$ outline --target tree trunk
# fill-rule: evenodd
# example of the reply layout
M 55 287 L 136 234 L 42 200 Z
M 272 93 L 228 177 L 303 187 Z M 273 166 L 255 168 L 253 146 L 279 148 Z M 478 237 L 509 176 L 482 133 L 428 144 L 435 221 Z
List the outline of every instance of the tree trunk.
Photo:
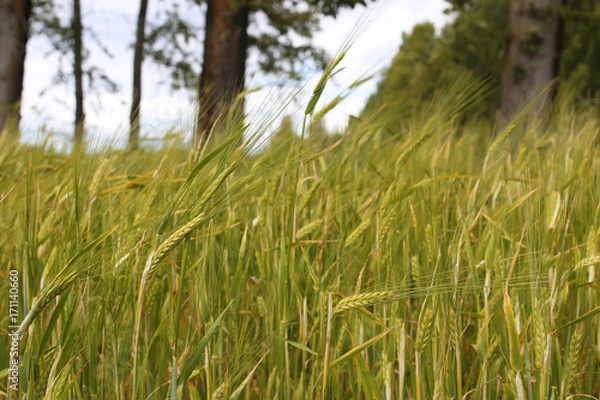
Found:
M 84 107 L 83 78 L 83 61 L 82 26 L 80 0 L 73 0 L 73 16 L 72 25 L 74 41 L 74 49 L 74 66 L 75 88 L 76 103 L 75 116 L 75 125 L 74 148 L 76 150 L 80 149 L 83 143 L 84 129 L 84 118 L 85 120 Z
M 558 61 L 560 57 L 561 19 L 556 10 L 565 0 L 512 0 L 510 7 L 510 28 L 502 76 L 502 83 L 500 107 L 500 114 L 506 120 L 510 119 L 526 102 L 531 100 L 543 90 L 547 88 L 558 75 Z M 550 90 L 539 100 L 533 112 L 542 113 L 548 111 L 554 91 Z
M 20 108 L 19 104 L 23 89 L 24 67 L 28 37 L 29 21 L 31 10 L 31 0 L 0 0 L 0 135 L 6 127 L 8 131 L 17 132 L 20 118 Z
M 247 0 L 209 0 L 206 15 L 205 36 L 203 64 L 199 87 L 199 108 L 196 132 L 197 140 L 200 144 L 205 140 L 218 118 L 226 113 L 228 107 L 244 87 L 248 41 L 249 8 Z
M 132 105 L 130 115 L 130 129 L 129 146 L 133 149 L 137 148 L 139 144 L 140 130 L 140 108 L 142 88 L 142 68 L 145 34 L 145 29 L 148 0 L 141 0 L 137 25 L 136 41 L 134 58 L 133 77 Z

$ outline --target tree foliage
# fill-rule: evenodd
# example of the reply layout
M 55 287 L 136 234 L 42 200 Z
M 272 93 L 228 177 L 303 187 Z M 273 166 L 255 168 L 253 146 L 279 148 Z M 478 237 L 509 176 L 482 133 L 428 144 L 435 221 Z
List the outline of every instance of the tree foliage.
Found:
M 563 48 L 560 66 L 560 75 L 561 81 L 567 83 L 567 89 L 581 98 L 597 98 L 600 94 L 600 74 L 598 74 L 598 65 L 600 65 L 600 31 L 596 28 L 600 22 L 600 3 L 594 0 L 570 0 L 562 11 L 564 21 L 564 29 Z
M 168 6 L 159 8 L 153 20 L 148 22 L 148 31 L 144 43 L 144 52 L 145 58 L 164 68 L 166 73 L 162 83 L 170 83 L 172 90 L 187 89 L 196 89 L 201 65 L 201 58 L 197 51 L 201 38 L 199 34 L 202 30 L 202 26 L 191 18 L 184 10 L 188 7 L 198 5 L 194 0 L 173 1 Z
M 491 119 L 495 117 L 499 101 L 500 80 L 507 37 L 509 0 L 447 0 L 448 6 L 446 13 L 453 16 L 453 20 L 437 32 L 429 22 L 415 26 L 411 32 L 403 34 L 401 46 L 391 65 L 384 74 L 376 92 L 367 103 L 366 111 L 374 111 L 383 105 L 387 106 L 385 113 L 392 129 L 420 110 L 433 99 L 447 90 L 457 76 L 469 75 L 473 80 L 487 84 L 487 95 L 481 101 L 480 106 L 467 111 L 464 118 L 481 117 Z M 577 95 L 582 99 L 597 98 L 600 94 L 600 76 L 597 72 L 597 67 L 600 63 L 600 36 L 597 25 L 600 20 L 600 4 L 594 0 L 569 0 L 565 7 L 549 12 L 560 12 L 564 21 L 563 41 L 559 73 L 561 88 Z
M 499 84 L 507 22 L 507 0 L 473 0 L 469 1 L 453 1 L 446 13 L 453 15 L 454 19 L 437 33 L 432 23 L 417 24 L 410 33 L 403 33 L 401 46 L 390 67 L 384 74 L 376 92 L 367 103 L 366 111 L 373 111 L 385 104 L 389 128 L 395 130 L 404 121 L 413 117 L 435 98 L 444 94 L 459 77 L 469 76 L 470 81 L 486 83 L 489 87 L 486 97 L 482 99 L 479 107 L 472 109 L 466 117 L 484 116 L 489 117 L 494 115 L 498 100 L 497 88 Z
M 72 13 L 69 3 L 55 0 L 37 0 L 33 2 L 31 29 L 33 35 L 45 37 L 52 48 L 52 52 L 59 56 L 59 62 L 57 70 L 53 78 L 53 84 L 69 84 L 72 80 L 72 56 L 75 40 L 75 33 L 72 26 Z M 92 91 L 100 89 L 113 93 L 118 90 L 117 84 L 107 75 L 103 69 L 95 65 L 90 65 L 88 61 L 91 53 L 90 46 L 86 46 L 82 52 L 84 68 L 83 73 L 86 79 L 88 88 Z M 84 21 L 85 30 L 84 34 L 95 47 L 107 56 L 112 58 L 112 53 L 95 31 L 87 26 Z
M 249 57 L 256 61 L 257 72 L 277 75 L 296 80 L 301 79 L 301 69 L 309 67 L 319 69 L 324 68 L 328 61 L 326 51 L 310 42 L 313 36 L 319 29 L 321 16 L 337 17 L 342 10 L 364 5 L 373 0 L 249 0 L 250 22 L 248 33 Z M 190 18 L 185 11 L 193 7 L 206 7 L 206 0 L 176 0 L 161 8 L 156 15 L 157 21 L 149 24 L 149 31 L 146 42 L 145 51 L 147 58 L 168 70 L 171 86 L 175 90 L 186 88 L 192 90 L 196 89 L 201 70 L 201 57 L 196 50 L 202 38 L 199 34 L 203 27 L 196 21 Z
M 305 60 L 311 60 L 321 67 L 325 66 L 325 55 L 323 51 L 313 47 L 310 41 L 314 32 L 319 26 L 319 16 L 326 12 L 334 16 L 341 7 L 352 7 L 364 0 L 344 0 L 327 2 L 310 0 L 302 2 L 295 0 L 261 1 L 243 0 L 209 0 L 207 6 L 202 71 L 199 82 L 199 105 L 196 129 L 197 144 L 204 143 L 220 117 L 228 114 L 229 107 L 234 104 L 237 97 L 244 89 L 249 49 L 258 48 L 258 63 L 263 72 L 285 74 L 292 79 L 300 77 L 299 68 L 306 65 Z M 261 29 L 252 29 L 252 20 L 255 26 Z M 330 5 L 325 11 L 320 7 Z
M 250 9 L 253 25 L 249 31 L 250 49 L 258 50 L 259 65 L 262 71 L 269 73 L 283 74 L 293 79 L 300 79 L 300 68 L 306 65 L 306 60 L 311 60 L 317 68 L 323 68 L 328 60 L 325 51 L 311 42 L 313 35 L 319 28 L 321 16 L 337 17 L 342 9 L 351 9 L 359 5 L 365 6 L 370 0 L 256 0 L 250 2 Z

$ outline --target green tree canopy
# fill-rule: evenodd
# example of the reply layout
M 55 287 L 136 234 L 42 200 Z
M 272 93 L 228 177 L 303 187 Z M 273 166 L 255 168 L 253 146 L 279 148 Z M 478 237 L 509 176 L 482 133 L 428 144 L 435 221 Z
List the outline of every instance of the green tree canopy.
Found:
M 494 118 L 499 102 L 500 79 L 508 30 L 508 0 L 447 0 L 449 6 L 446 13 L 454 17 L 438 34 L 431 23 L 425 23 L 415 26 L 411 32 L 402 34 L 402 43 L 390 66 L 384 74 L 376 92 L 368 101 L 365 111 L 371 112 L 386 104 L 385 116 L 391 130 L 404 120 L 418 112 L 435 97 L 444 93 L 458 76 L 470 75 L 473 80 L 487 83 L 486 97 L 480 100 L 480 106 L 466 112 L 465 118 L 475 117 Z M 600 36 L 597 25 L 600 20 L 600 4 L 593 0 L 569 0 L 565 6 L 559 9 L 564 21 L 559 77 L 560 86 L 583 99 L 596 98 L 600 93 L 600 76 L 597 72 L 597 67 L 600 63 Z
M 262 73 L 280 75 L 295 80 L 301 79 L 301 70 L 309 66 L 320 69 L 328 63 L 328 56 L 324 50 L 311 42 L 314 33 L 318 31 L 321 17 L 337 17 L 341 10 L 367 4 L 370 0 L 252 0 L 247 2 L 250 14 L 250 23 L 248 29 L 248 48 Z M 176 0 L 156 13 L 154 22 L 149 22 L 149 31 L 145 42 L 145 55 L 154 62 L 166 68 L 173 89 L 197 89 L 202 63 L 195 44 L 200 41 L 203 22 L 193 20 L 185 12 L 189 7 L 206 6 L 206 0 Z
M 560 81 L 566 83 L 566 88 L 573 93 L 584 99 L 595 98 L 600 95 L 600 73 L 598 73 L 598 65 L 600 65 L 600 32 L 597 27 L 600 22 L 600 3 L 594 0 L 570 0 L 562 11 L 564 22 L 564 29 L 563 46 L 560 67 Z

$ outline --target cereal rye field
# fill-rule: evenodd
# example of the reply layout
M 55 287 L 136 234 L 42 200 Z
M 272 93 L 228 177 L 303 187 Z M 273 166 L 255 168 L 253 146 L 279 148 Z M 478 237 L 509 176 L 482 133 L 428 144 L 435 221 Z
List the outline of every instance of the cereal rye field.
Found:
M 259 153 L 250 149 L 261 136 L 250 136 L 241 122 L 232 120 L 222 129 L 221 138 L 197 153 L 177 139 L 166 139 L 160 148 L 132 152 L 110 149 L 71 156 L 55 152 L 46 146 L 29 147 L 2 136 L 0 147 L 0 332 L 0 398 L 18 398 L 10 388 L 9 351 L 12 344 L 9 293 L 17 270 L 20 399 L 460 399 L 543 399 L 596 398 L 600 392 L 600 298 L 596 269 L 600 264 L 600 152 L 597 110 L 562 108 L 547 125 L 518 118 L 504 129 L 477 123 L 462 124 L 456 116 L 469 98 L 440 99 L 412 122 L 391 132 L 377 114 L 356 119 L 344 135 L 333 137 L 279 135 L 269 148 Z

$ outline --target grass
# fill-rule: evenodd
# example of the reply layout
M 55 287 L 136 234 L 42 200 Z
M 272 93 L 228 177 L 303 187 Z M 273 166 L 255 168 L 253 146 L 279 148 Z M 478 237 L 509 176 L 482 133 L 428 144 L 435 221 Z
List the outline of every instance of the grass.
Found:
M 20 271 L 21 399 L 162 399 L 167 398 L 320 399 L 565 398 L 579 394 L 596 395 L 600 392 L 597 277 L 600 191 L 600 156 L 598 148 L 598 119 L 594 111 L 561 109 L 547 128 L 517 121 L 493 139 L 493 129 L 483 124 L 458 124 L 456 111 L 471 104 L 478 88 L 466 89 L 436 101 L 421 117 L 392 133 L 384 129 L 384 114 L 358 119 L 339 140 L 325 144 L 322 137 L 286 138 L 261 154 L 252 153 L 241 123 L 229 122 L 226 141 L 199 154 L 175 141 L 155 151 L 109 151 L 69 156 L 12 142 L 7 136 L 0 139 L 0 266 L 0 326 L 1 398 L 7 398 L 9 269 Z

